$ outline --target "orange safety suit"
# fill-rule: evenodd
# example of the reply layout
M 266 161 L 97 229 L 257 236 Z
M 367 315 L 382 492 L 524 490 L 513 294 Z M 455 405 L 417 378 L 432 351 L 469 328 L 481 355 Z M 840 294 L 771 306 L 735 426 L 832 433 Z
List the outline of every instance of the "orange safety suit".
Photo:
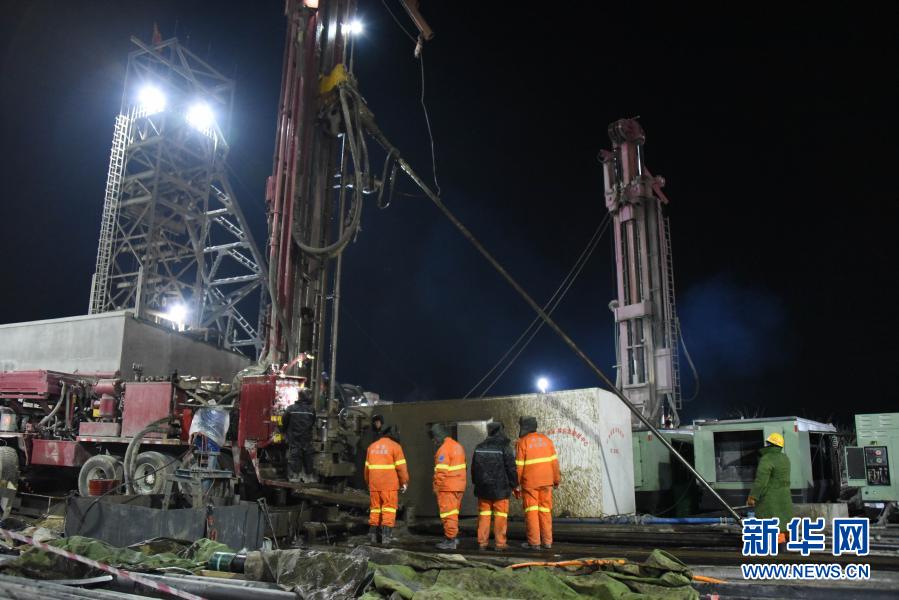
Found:
M 395 523 L 396 513 L 398 506 L 398 489 L 409 482 L 409 475 L 403 451 L 399 443 L 386 436 L 375 441 L 368 446 L 364 471 L 364 476 L 370 491 L 370 526 L 380 526 L 393 527 Z
M 518 439 L 516 446 L 516 464 L 519 483 L 521 487 L 528 543 L 533 546 L 552 544 L 552 488 L 560 484 L 561 477 L 558 459 L 553 443 L 547 436 L 533 431 Z
M 479 546 L 486 547 L 489 541 L 491 514 L 493 518 L 493 527 L 495 543 L 497 548 L 500 549 L 507 547 L 507 522 L 509 506 L 509 498 L 495 500 L 478 498 L 478 516 L 477 537 Z
M 435 467 L 433 483 L 433 490 L 436 495 L 440 517 L 443 523 L 445 538 L 454 539 L 458 534 L 458 525 L 459 511 L 467 480 L 465 451 L 461 444 L 447 436 L 435 455 Z

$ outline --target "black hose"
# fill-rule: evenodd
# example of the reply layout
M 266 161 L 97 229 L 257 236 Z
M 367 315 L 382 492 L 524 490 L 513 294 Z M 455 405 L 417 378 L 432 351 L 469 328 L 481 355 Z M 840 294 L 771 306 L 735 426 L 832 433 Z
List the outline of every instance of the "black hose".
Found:
M 53 418 L 63 404 L 65 400 L 67 390 L 66 389 L 67 385 L 66 382 L 62 382 L 61 388 L 60 397 L 58 401 L 52 410 L 45 416 L 41 420 L 38 424 L 38 427 L 42 427 L 48 421 Z
M 326 246 L 318 247 L 309 246 L 301 240 L 295 228 L 292 233 L 295 242 L 303 252 L 320 257 L 331 257 L 341 253 L 355 235 L 361 222 L 363 182 L 360 157 L 361 149 L 357 147 L 356 133 L 353 126 L 354 121 L 351 117 L 343 85 L 339 89 L 339 96 L 345 124 L 346 141 L 349 146 L 354 168 L 353 204 L 351 210 L 351 221 L 338 240 Z M 341 186 L 345 185 L 345 182 L 341 181 Z
M 385 209 L 390 206 L 393 197 L 394 187 L 396 177 L 397 165 L 396 161 L 392 160 L 394 156 L 394 152 L 389 150 L 385 159 L 382 174 L 381 183 L 379 187 L 377 199 L 377 207 L 380 209 Z M 389 192 L 387 198 L 387 202 L 383 204 L 384 190 L 389 184 Z
M 169 427 L 162 428 L 161 425 L 166 424 L 172 417 L 167 416 L 151 423 L 135 435 L 133 439 L 129 442 L 124 459 L 124 482 L 126 493 L 132 494 L 135 493 L 133 485 L 133 473 L 132 462 L 134 458 L 135 449 L 139 449 L 141 441 L 146 434 L 151 432 L 168 433 Z

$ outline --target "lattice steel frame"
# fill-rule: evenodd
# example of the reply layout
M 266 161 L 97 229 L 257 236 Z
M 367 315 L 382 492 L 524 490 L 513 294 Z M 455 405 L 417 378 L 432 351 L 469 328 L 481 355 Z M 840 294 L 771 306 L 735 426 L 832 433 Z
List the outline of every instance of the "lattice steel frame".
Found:
M 112 151 L 95 272 L 91 291 L 90 314 L 132 308 L 138 316 L 172 324 L 164 317 L 175 303 L 188 309 L 183 327 L 229 348 L 259 354 L 264 336 L 257 314 L 251 323 L 246 314 L 251 310 L 260 311 L 267 296 L 267 270 L 227 178 L 225 163 L 228 147 L 225 134 L 232 110 L 234 83 L 173 39 L 150 46 L 131 38 L 138 49 L 129 54 L 123 98 Z M 138 90 L 150 84 L 162 91 L 166 100 L 164 110 L 153 112 L 138 102 Z M 189 109 L 198 102 L 206 102 L 215 117 L 215 123 L 202 131 L 187 119 Z M 117 155 L 117 144 L 124 147 L 123 157 Z

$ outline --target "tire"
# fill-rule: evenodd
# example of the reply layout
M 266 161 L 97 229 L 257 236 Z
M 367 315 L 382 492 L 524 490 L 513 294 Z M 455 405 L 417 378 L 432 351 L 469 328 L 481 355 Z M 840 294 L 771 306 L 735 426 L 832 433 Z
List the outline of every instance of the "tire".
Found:
M 163 494 L 167 476 L 173 473 L 176 467 L 177 459 L 154 451 L 147 451 L 139 454 L 135 459 L 133 488 L 137 494 L 148 495 Z
M 124 474 L 124 468 L 120 460 L 115 457 L 107 455 L 95 455 L 88 459 L 81 468 L 78 478 L 78 489 L 81 496 L 86 497 L 90 495 L 89 488 L 89 481 L 96 479 L 115 479 L 122 483 Z M 110 493 L 120 493 L 121 489 Z
M 14 484 L 18 484 L 19 475 L 20 471 L 18 451 L 14 448 L 7 446 L 2 446 L 0 449 L 0 480 L 6 481 Z

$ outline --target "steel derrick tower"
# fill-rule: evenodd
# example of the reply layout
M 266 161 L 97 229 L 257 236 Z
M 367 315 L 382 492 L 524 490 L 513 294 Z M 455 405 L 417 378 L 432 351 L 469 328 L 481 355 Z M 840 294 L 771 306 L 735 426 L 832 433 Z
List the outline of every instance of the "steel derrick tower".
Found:
M 131 309 L 140 317 L 172 325 L 223 346 L 249 354 L 260 353 L 264 337 L 257 312 L 266 299 L 266 268 L 226 176 L 227 135 L 233 101 L 234 83 L 184 47 L 174 38 L 148 45 L 132 37 L 137 49 L 129 54 L 120 114 L 116 117 L 89 313 Z

